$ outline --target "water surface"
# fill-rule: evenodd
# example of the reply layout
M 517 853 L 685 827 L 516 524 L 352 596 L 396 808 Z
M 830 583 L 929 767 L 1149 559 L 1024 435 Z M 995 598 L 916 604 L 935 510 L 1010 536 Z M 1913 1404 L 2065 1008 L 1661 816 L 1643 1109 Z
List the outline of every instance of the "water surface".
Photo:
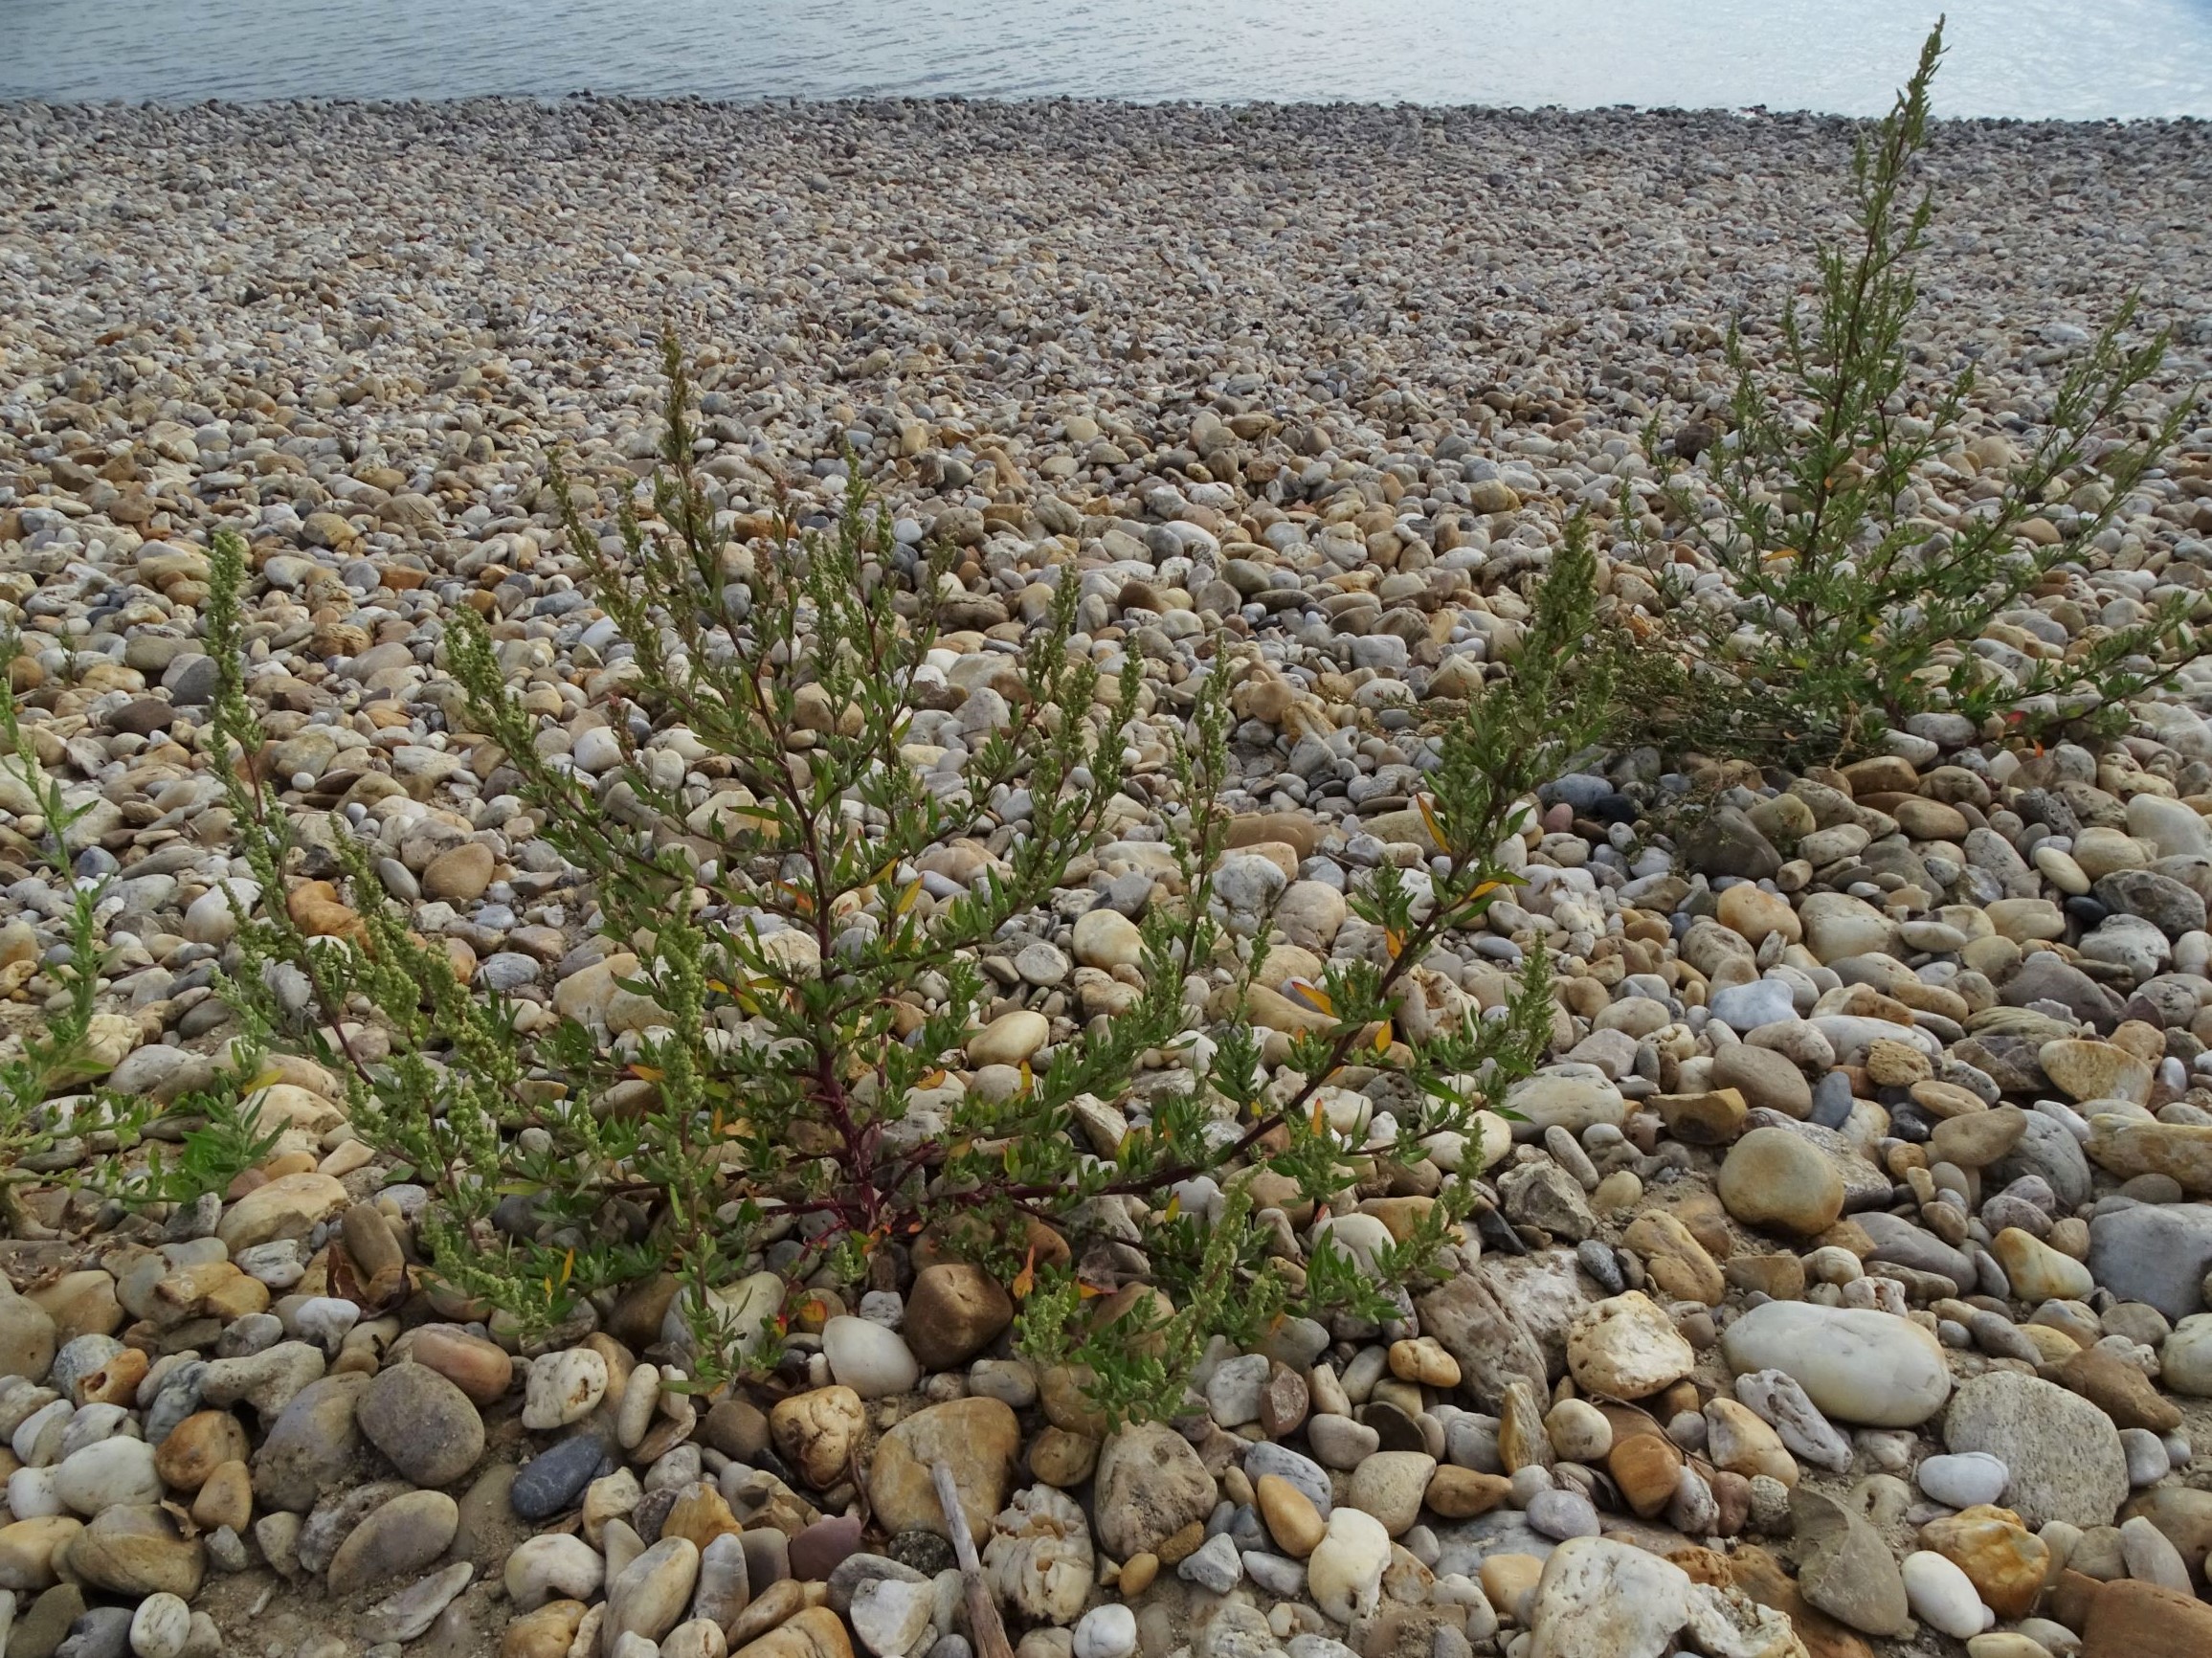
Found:
M 687 94 L 721 99 L 903 95 L 1016 98 L 1066 95 L 1146 101 L 1405 101 L 1432 104 L 1745 107 L 1878 113 L 1941 6 L 1922 0 L 0 0 L 0 97 L 173 101 L 302 98 L 442 99 L 480 94 Z M 1951 0 L 1952 59 L 1938 86 L 1944 114 L 2075 119 L 2212 116 L 2212 0 Z

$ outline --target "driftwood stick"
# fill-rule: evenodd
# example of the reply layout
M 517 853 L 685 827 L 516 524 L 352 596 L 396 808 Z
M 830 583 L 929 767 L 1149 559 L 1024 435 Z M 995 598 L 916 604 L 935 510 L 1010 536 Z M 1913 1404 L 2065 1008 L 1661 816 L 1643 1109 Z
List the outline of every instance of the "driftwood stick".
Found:
M 952 1471 L 947 1463 L 940 1459 L 932 1464 L 932 1480 L 954 1549 L 963 1584 L 972 1638 L 977 1658 L 1013 1658 L 1013 1652 L 998 1613 L 987 1586 L 967 1518 L 961 1504 Z

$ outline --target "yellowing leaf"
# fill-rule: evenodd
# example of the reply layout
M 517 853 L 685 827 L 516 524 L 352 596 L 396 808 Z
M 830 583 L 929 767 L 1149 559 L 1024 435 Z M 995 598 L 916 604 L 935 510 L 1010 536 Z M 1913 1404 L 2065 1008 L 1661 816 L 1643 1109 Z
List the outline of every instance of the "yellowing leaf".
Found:
M 1283 988 L 1291 999 L 1326 1016 L 1334 1017 L 1335 1013 L 1332 1000 L 1327 992 L 1321 987 L 1300 978 L 1290 978 L 1285 980 Z
M 1036 1282 L 1035 1270 L 1036 1247 L 1033 1244 L 1028 1249 L 1023 1266 L 1010 1286 L 1011 1294 L 1016 1300 L 1023 1299 L 1034 1290 Z
M 1406 936 L 1402 930 L 1396 929 L 1386 929 L 1385 938 L 1388 954 L 1394 960 L 1404 951 Z
M 634 1064 L 628 1067 L 631 1074 L 636 1079 L 657 1084 L 663 1080 L 664 1073 L 659 1068 L 638 1064 Z
M 1386 1019 L 1379 1024 L 1374 1042 L 1374 1049 L 1378 1054 L 1385 1053 L 1391 1044 L 1393 1034 L 1392 1021 Z
M 1441 819 L 1434 807 L 1430 795 L 1417 796 L 1417 805 L 1436 845 L 1441 850 L 1448 850 L 1448 842 Z
M 265 1068 L 250 1080 L 241 1085 L 242 1091 L 251 1092 L 279 1084 L 282 1081 L 282 1072 L 275 1066 Z
M 895 917 L 904 916 L 911 909 L 921 893 L 923 885 L 918 877 L 905 888 L 896 902 L 894 912 Z
M 560 1285 L 564 1287 L 571 1280 L 575 1259 L 575 1251 L 572 1247 L 566 1251 L 559 1278 Z
M 1179 1195 L 1173 1195 L 1162 1212 L 1163 1222 L 1172 1222 L 1179 1217 L 1182 1208 Z

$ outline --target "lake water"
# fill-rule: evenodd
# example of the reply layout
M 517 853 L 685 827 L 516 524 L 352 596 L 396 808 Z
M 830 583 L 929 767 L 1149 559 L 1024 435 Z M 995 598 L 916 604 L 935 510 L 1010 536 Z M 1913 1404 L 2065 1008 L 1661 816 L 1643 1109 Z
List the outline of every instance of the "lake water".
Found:
M 480 94 L 690 94 L 718 99 L 905 95 L 1017 98 L 1067 95 L 1147 101 L 1406 101 L 1434 104 L 1747 107 L 1875 113 L 1885 106 L 1940 5 L 1901 0 L 0 0 L 0 97 L 175 101 L 294 98 L 442 99 Z M 2212 116 L 2212 0 L 1951 0 L 1952 53 L 1936 95 L 1943 114 L 2044 118 Z

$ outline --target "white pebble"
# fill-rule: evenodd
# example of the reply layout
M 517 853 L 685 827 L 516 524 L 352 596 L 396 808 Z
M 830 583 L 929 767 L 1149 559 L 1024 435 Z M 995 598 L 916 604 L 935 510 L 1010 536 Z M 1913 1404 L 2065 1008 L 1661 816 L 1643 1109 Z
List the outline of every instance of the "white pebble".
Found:
M 1917 1619 L 1956 1639 L 1965 1640 L 1990 1627 L 1996 1617 L 1981 1602 L 1972 1582 L 1961 1568 L 1942 1555 L 1924 1550 L 1908 1555 L 1901 1569 L 1910 1609 Z
M 1118 1602 L 1108 1602 L 1095 1607 L 1084 1615 L 1075 1627 L 1073 1638 L 1074 1658 L 1130 1658 L 1137 1646 L 1137 1625 L 1134 1613 L 1128 1605 Z

